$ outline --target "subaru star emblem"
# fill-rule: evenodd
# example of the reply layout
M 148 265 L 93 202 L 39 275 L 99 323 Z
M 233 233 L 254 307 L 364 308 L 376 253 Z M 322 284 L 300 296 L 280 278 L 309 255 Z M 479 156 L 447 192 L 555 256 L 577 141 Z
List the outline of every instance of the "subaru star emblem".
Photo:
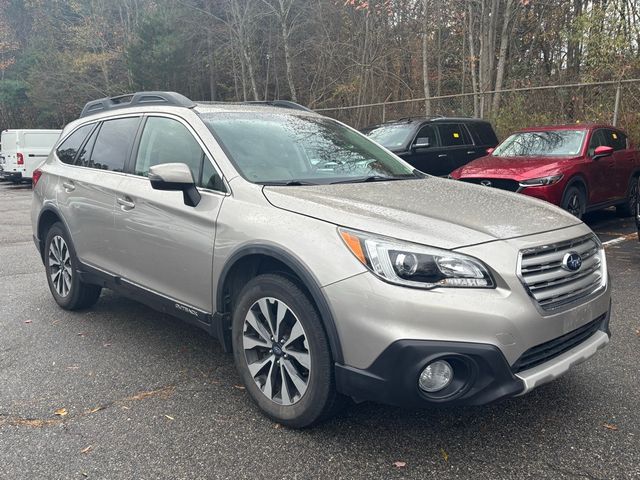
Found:
M 483 186 L 490 187 L 492 186 L 492 182 L 489 180 L 481 180 L 480 183 Z
M 565 255 L 562 262 L 562 267 L 566 270 L 574 272 L 579 270 L 582 265 L 582 257 L 578 253 L 574 252 L 570 252 Z

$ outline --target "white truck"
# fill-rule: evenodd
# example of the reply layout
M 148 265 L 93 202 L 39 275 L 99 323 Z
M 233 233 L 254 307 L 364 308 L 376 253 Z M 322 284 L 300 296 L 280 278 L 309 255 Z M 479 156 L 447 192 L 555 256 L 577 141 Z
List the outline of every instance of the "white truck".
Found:
M 3 130 L 1 136 L 2 152 L 0 156 L 0 174 L 4 179 L 19 183 L 25 181 L 31 181 L 33 170 L 46 159 L 61 134 L 61 130 L 29 129 L 14 129 L 12 130 Z

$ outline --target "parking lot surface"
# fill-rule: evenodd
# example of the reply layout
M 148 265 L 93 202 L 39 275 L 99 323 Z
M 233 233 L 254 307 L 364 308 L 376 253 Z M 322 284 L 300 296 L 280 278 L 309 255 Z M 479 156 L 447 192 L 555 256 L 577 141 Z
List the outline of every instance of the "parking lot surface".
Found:
M 525 396 L 482 407 L 405 410 L 373 404 L 350 405 L 339 417 L 310 430 L 292 431 L 266 419 L 251 404 L 234 369 L 232 357 L 202 331 L 106 290 L 93 310 L 66 313 L 56 305 L 49 292 L 43 268 L 32 241 L 29 217 L 31 187 L 0 183 L 0 479 L 164 478 L 171 479 L 227 478 L 433 478 L 640 479 L 640 250 L 632 221 L 617 218 L 614 210 L 590 214 L 586 220 L 607 244 L 608 261 L 613 284 L 612 343 L 589 361 L 574 368 L 564 377 Z

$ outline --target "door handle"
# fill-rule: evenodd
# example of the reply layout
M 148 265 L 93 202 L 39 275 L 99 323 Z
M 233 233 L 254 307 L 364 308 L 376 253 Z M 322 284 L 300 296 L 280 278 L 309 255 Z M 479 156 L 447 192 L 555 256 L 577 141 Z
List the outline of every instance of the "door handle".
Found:
M 439 153 L 438 158 L 443 158 L 447 157 L 447 154 L 440 154 Z
M 134 208 L 135 208 L 135 203 L 129 199 L 128 198 L 124 198 L 118 197 L 116 202 L 120 205 L 122 210 L 130 210 Z
M 62 184 L 66 192 L 69 193 L 75 190 L 76 187 L 75 186 L 73 182 L 69 181 L 65 182 L 62 183 L 64 184 Z
M 470 155 L 475 154 L 476 152 L 472 150 L 465 152 Z

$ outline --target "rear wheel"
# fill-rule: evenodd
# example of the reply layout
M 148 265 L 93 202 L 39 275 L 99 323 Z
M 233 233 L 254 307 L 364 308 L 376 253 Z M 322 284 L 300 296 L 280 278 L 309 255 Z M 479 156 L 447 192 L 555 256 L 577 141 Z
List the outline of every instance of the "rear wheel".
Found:
M 617 206 L 617 210 L 621 216 L 627 217 L 632 216 L 636 213 L 636 206 L 638 202 L 640 195 L 639 193 L 640 189 L 640 177 L 632 177 L 629 181 L 627 197 L 625 203 Z
M 89 307 L 96 303 L 101 293 L 101 286 L 87 284 L 81 281 L 78 274 L 78 261 L 70 239 L 62 224 L 58 222 L 52 225 L 47 233 L 44 246 L 44 259 L 47 278 L 50 290 L 57 303 L 63 308 L 69 310 L 75 310 Z
M 265 273 L 249 281 L 239 295 L 233 314 L 233 347 L 236 366 L 248 393 L 261 410 L 275 421 L 294 428 L 303 428 L 318 422 L 334 413 L 339 399 L 335 389 L 332 357 L 319 315 L 311 302 L 298 285 L 283 276 Z
M 582 189 L 574 185 L 567 188 L 564 194 L 561 207 L 579 219 L 581 219 L 586 210 L 586 196 Z

